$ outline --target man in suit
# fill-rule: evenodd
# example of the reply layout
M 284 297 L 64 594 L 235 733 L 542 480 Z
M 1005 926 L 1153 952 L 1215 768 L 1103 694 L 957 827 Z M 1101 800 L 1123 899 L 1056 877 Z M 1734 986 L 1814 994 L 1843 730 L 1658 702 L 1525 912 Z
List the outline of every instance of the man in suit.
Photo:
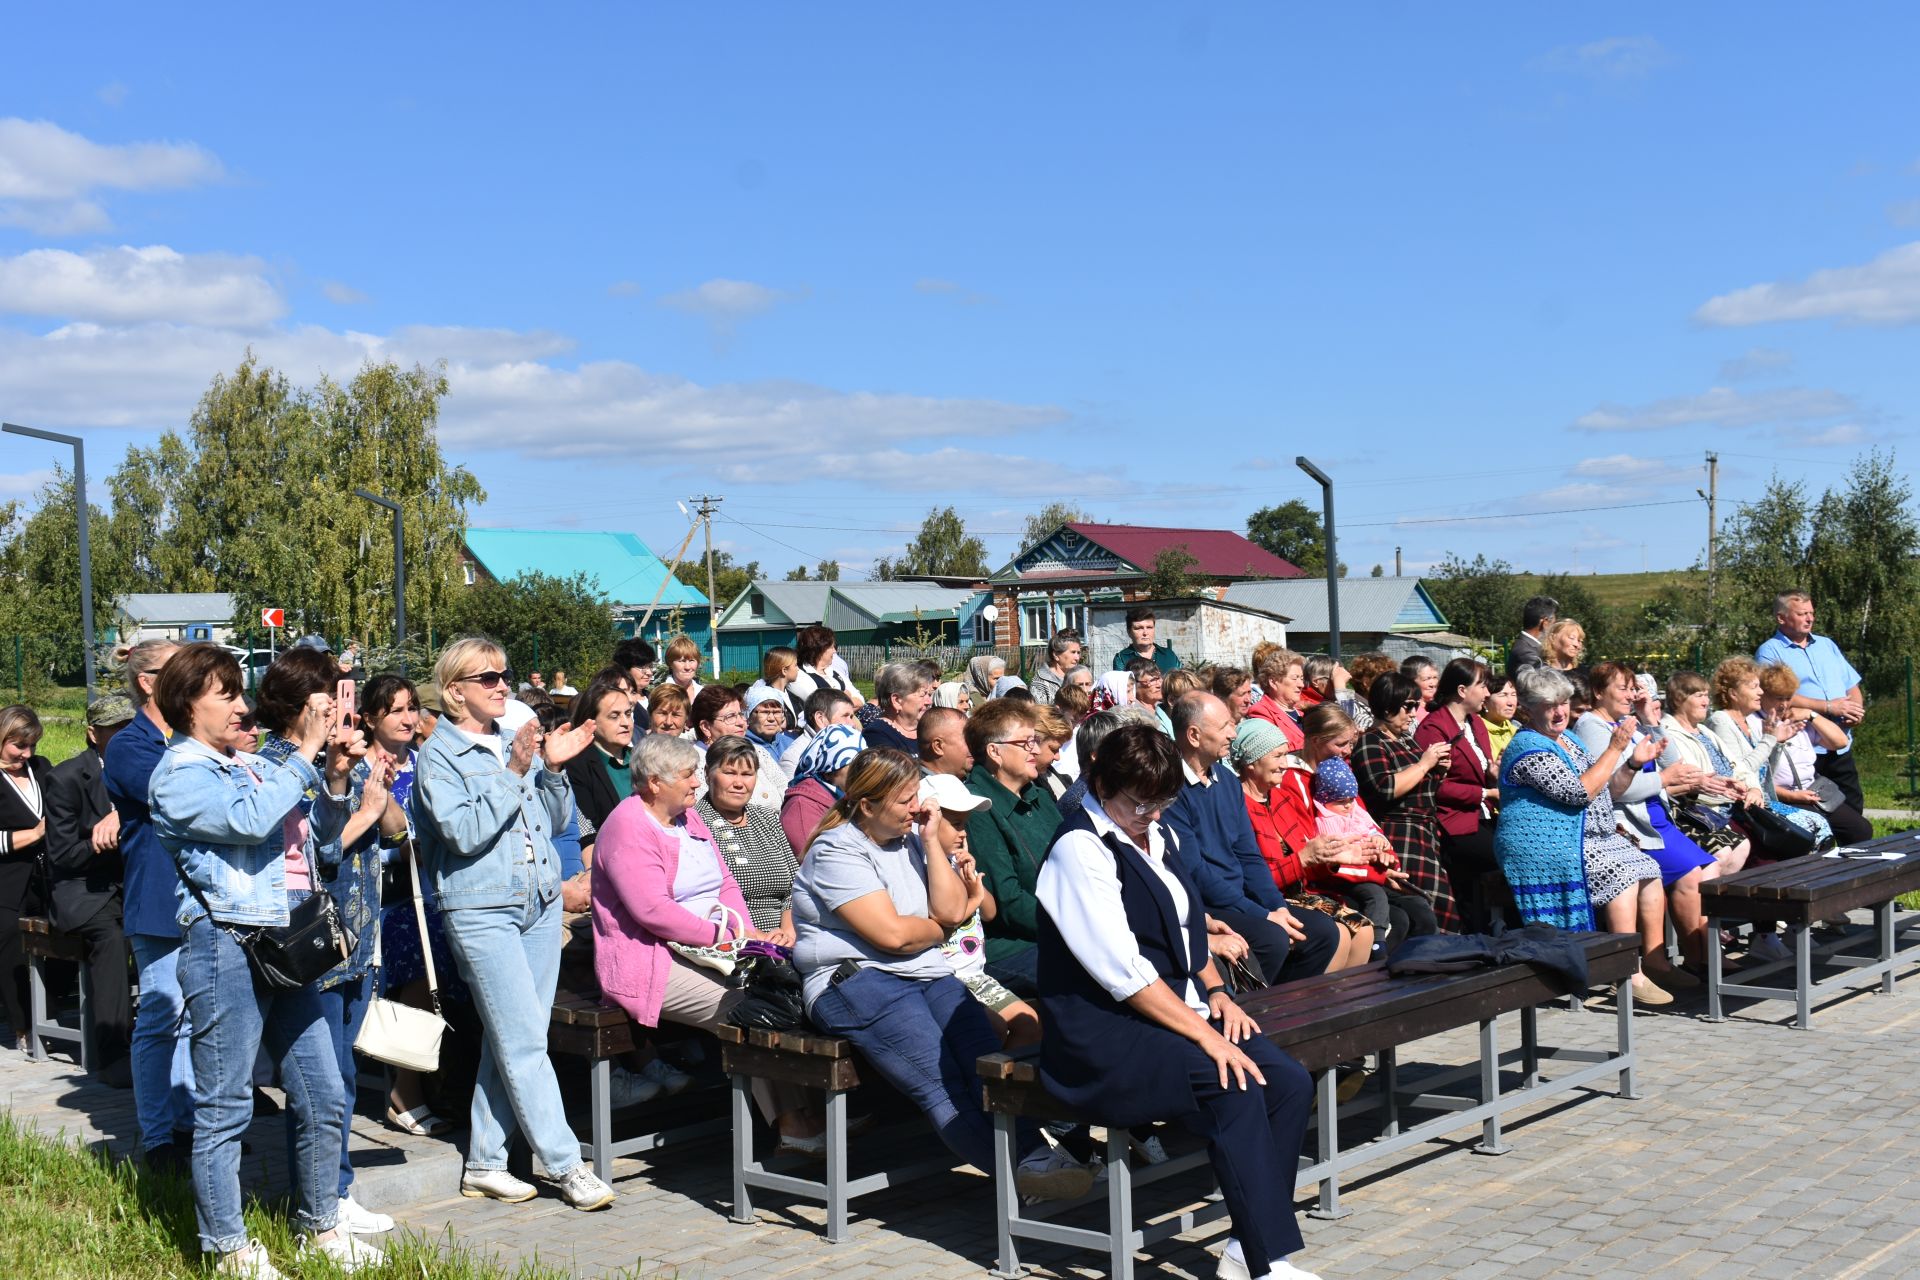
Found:
M 87 749 L 53 769 L 46 794 L 47 835 L 44 856 L 51 892 L 51 919 L 56 928 L 84 940 L 88 955 L 96 1073 L 103 1082 L 117 1088 L 132 1087 L 131 1063 L 128 1058 L 131 1021 L 129 946 L 123 930 L 123 861 L 119 846 L 119 816 L 108 797 L 103 776 L 103 753 L 109 740 L 135 717 L 131 701 L 123 694 L 96 697 L 86 712 Z

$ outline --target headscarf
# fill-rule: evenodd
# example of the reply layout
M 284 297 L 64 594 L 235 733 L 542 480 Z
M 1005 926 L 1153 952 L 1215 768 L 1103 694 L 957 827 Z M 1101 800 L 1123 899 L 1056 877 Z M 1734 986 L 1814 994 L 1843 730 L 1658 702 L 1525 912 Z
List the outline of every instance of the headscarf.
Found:
M 1287 741 L 1278 727 L 1266 720 L 1250 716 L 1242 720 L 1236 731 L 1230 750 L 1230 757 L 1236 770 L 1255 760 L 1262 759 L 1276 749 L 1287 747 Z
M 996 664 L 1004 671 L 1006 664 L 1005 660 L 995 655 L 990 654 L 975 657 L 969 661 L 965 680 L 973 691 L 976 699 L 986 699 L 995 696 L 996 678 L 993 673 L 993 668 Z
M 1358 791 L 1357 779 L 1348 760 L 1337 756 L 1331 756 L 1316 765 L 1313 789 L 1314 800 L 1324 804 L 1344 803 L 1356 799 Z
M 857 729 L 847 725 L 832 725 L 816 735 L 802 753 L 797 763 L 792 782 L 797 784 L 809 777 L 815 778 L 838 797 L 839 791 L 825 777 L 848 765 L 866 746 L 863 736 Z
M 938 685 L 935 692 L 933 706 L 955 709 L 960 709 L 962 695 L 968 691 L 968 685 L 960 681 L 947 681 Z
M 994 683 L 989 696 L 995 698 L 1004 696 L 1008 690 L 1016 688 L 1027 688 L 1026 683 L 1019 676 L 1003 675 Z
M 1092 693 L 1091 710 L 1096 712 L 1130 705 L 1134 700 L 1132 694 L 1133 676 L 1127 671 L 1113 671 L 1099 675 Z

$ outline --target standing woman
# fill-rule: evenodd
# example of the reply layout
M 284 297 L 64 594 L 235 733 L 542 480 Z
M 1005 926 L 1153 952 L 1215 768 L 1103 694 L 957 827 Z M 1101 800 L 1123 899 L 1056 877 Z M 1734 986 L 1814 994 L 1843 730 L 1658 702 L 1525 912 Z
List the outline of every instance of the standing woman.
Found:
M 572 793 L 563 769 L 593 738 L 587 723 L 543 737 L 537 720 L 528 721 L 509 739 L 496 724 L 508 698 L 505 652 L 489 638 L 469 637 L 455 641 L 439 657 L 434 672 L 445 710 L 418 759 L 413 808 L 421 859 L 440 903 L 451 949 L 477 1007 L 485 1031 L 471 1114 L 471 1139 L 460 1188 L 462 1196 L 518 1202 L 533 1198 L 537 1189 L 507 1171 L 508 1148 L 516 1129 L 524 1130 L 550 1181 L 569 1204 L 583 1210 L 609 1206 L 615 1193 L 582 1162 L 547 1051 L 547 1027 L 560 963 L 561 865 L 552 837 L 573 815 Z
M 17 1049 L 27 1051 L 27 971 L 19 921 L 25 910 L 40 855 L 45 847 L 45 789 L 52 767 L 35 751 L 44 729 L 32 709 L 18 704 L 0 709 L 0 773 L 8 784 L 0 788 L 0 1002 Z
M 780 705 L 786 716 L 785 729 L 794 729 L 804 723 L 805 698 L 797 694 L 792 683 L 799 673 L 796 649 L 786 646 L 775 646 L 767 651 L 762 661 L 762 676 L 747 691 L 748 702 L 756 701 L 755 695 L 763 690 L 778 695 Z
M 252 1122 L 252 1073 L 263 1044 L 286 1090 L 294 1150 L 292 1221 L 311 1247 L 349 1271 L 380 1262 L 380 1251 L 354 1237 L 340 1218 L 337 1173 L 345 1108 L 339 1068 L 320 993 L 313 987 L 260 990 L 238 937 L 244 932 L 288 924 L 287 848 L 289 828 L 310 793 L 309 834 L 318 845 L 338 842 L 349 815 L 351 769 L 364 748 L 357 730 L 335 727 L 332 699 L 325 693 L 312 694 L 289 729 L 296 748 L 277 763 L 232 747 L 246 713 L 239 665 L 227 649 L 200 642 L 179 649 L 163 668 L 153 696 L 175 738 L 151 780 L 151 809 L 157 836 L 179 871 L 178 916 L 186 931 L 178 972 L 191 1024 L 196 1112 L 192 1167 L 200 1245 L 224 1274 L 276 1277 L 264 1244 L 247 1236 L 240 1173 L 243 1134 Z M 324 774 L 311 763 L 325 750 Z
M 667 678 L 662 684 L 671 684 L 680 689 L 691 703 L 704 688 L 696 678 L 702 661 L 699 648 L 687 635 L 675 635 L 669 642 L 664 653 Z
M 798 669 L 787 688 L 803 702 L 820 688 L 830 688 L 846 693 L 857 707 L 865 701 L 847 680 L 843 679 L 836 668 L 837 644 L 835 632 L 831 628 L 817 624 L 800 629 L 796 636 L 795 647 Z
M 1413 722 L 1415 728 L 1433 708 L 1439 680 L 1439 670 L 1435 663 L 1424 656 L 1416 654 L 1404 659 L 1400 668 L 1401 673 L 1415 683 L 1420 701 L 1420 706 Z
M 1168 834 L 1158 817 L 1183 785 L 1182 759 L 1169 737 L 1144 724 L 1127 724 L 1106 736 L 1086 770 L 1091 790 L 1057 835 L 1038 879 L 1039 985 L 1045 1030 L 1039 1068 L 1048 1090 L 1079 1114 L 1113 1128 L 1174 1119 L 1205 1140 L 1233 1227 L 1217 1273 L 1228 1278 L 1314 1279 L 1285 1259 L 1304 1245 L 1291 1206 L 1296 1161 L 1312 1103 L 1308 1073 L 1259 1034 L 1259 1026 L 1234 1002 L 1208 950 L 1206 918 L 1198 889 L 1167 852 Z
M 1448 765 L 1435 790 L 1435 805 L 1440 834 L 1440 856 L 1455 890 L 1457 907 L 1464 905 L 1465 926 L 1469 932 L 1485 932 L 1489 924 L 1489 908 L 1476 891 L 1482 877 L 1500 871 L 1492 846 L 1494 806 L 1499 796 L 1490 738 L 1480 716 L 1488 697 L 1489 669 L 1475 658 L 1458 658 L 1450 661 L 1438 678 L 1430 712 L 1414 732 L 1414 746 L 1423 749 L 1442 741 L 1449 747 Z
M 572 725 L 592 724 L 592 745 L 569 761 L 566 770 L 578 810 L 583 847 L 590 847 L 597 831 L 618 804 L 631 794 L 630 752 L 634 736 L 634 700 L 611 680 L 596 678 L 574 702 L 570 715 Z
M 972 693 L 976 706 L 992 698 L 999 681 L 1006 676 L 1007 664 L 1006 659 L 994 654 L 975 656 L 969 660 L 965 681 Z
M 1543 637 L 1542 653 L 1544 664 L 1563 673 L 1583 668 L 1586 645 L 1585 631 L 1581 624 L 1571 619 L 1560 619 L 1549 627 Z
M 1416 681 L 1399 672 L 1386 672 L 1371 682 L 1368 698 L 1375 724 L 1361 735 L 1351 760 L 1364 804 L 1394 848 L 1412 884 L 1432 903 L 1437 923 L 1442 931 L 1458 932 L 1462 926 L 1450 877 L 1441 856 L 1436 794 L 1439 782 L 1448 772 L 1451 748 L 1444 739 L 1421 748 L 1414 743 L 1413 720 L 1422 703 Z

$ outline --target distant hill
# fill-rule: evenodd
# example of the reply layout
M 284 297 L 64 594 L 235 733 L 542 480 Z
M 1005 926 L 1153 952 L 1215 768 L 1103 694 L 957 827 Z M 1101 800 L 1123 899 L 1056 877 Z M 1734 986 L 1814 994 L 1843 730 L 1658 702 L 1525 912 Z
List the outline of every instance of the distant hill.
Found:
M 1574 580 L 1591 593 L 1600 604 L 1607 607 L 1633 610 L 1668 586 L 1677 585 L 1704 593 L 1706 585 L 1705 570 L 1685 569 L 1640 573 L 1573 575 Z M 1519 575 L 1521 581 L 1527 584 L 1530 594 L 1545 580 L 1538 575 Z

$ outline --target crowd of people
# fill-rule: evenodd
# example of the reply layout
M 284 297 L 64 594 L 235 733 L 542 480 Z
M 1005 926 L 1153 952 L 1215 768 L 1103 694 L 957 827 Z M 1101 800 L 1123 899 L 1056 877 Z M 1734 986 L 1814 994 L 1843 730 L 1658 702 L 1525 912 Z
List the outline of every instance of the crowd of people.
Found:
M 145 641 L 126 653 L 126 689 L 88 706 L 86 752 L 52 770 L 35 751 L 41 725 L 24 705 L 0 710 L 0 996 L 16 1036 L 25 1022 L 19 918 L 40 896 L 91 956 L 96 1070 L 134 1091 L 144 1160 L 192 1173 L 201 1244 L 223 1274 L 278 1274 L 242 1219 L 241 1142 L 269 1081 L 285 1090 L 295 1226 L 309 1248 L 350 1270 L 374 1260 L 391 1219 L 356 1202 L 346 1124 L 357 1090 L 354 1043 L 372 997 L 468 1006 L 483 1029 L 460 1193 L 519 1203 L 539 1190 L 507 1168 L 510 1141 L 523 1134 L 544 1181 L 579 1210 L 607 1206 L 616 1194 L 583 1163 L 547 1045 L 548 1012 L 561 981 L 591 984 L 645 1028 L 715 1029 L 747 995 L 705 962 L 713 947 L 751 939 L 792 960 L 811 1025 L 852 1042 L 879 1075 L 917 1105 L 958 1159 L 988 1169 L 993 1141 L 972 1065 L 979 1054 L 1036 1044 L 1047 1087 L 1096 1124 L 1129 1128 L 1148 1162 L 1167 1156 L 1155 1125 L 1174 1121 L 1207 1142 L 1234 1225 L 1219 1274 L 1302 1278 L 1290 1188 L 1311 1098 L 1305 1071 L 1265 1040 L 1237 1000 L 1260 987 L 1382 961 L 1405 938 L 1517 920 L 1639 935 L 1638 1001 L 1660 1005 L 1694 984 L 1705 941 L 1699 885 L 1748 863 L 1871 835 L 1848 746 L 1864 711 L 1859 675 L 1814 624 L 1811 599 L 1789 591 L 1759 652 L 1664 680 L 1610 660 L 1582 668 L 1583 632 L 1548 599 L 1529 600 L 1505 672 L 1475 657 L 1333 660 L 1263 643 L 1241 665 L 1183 665 L 1145 606 L 1128 613 L 1129 644 L 1097 675 L 1079 634 L 1054 634 L 1029 685 L 995 654 L 948 674 L 929 660 L 885 664 L 865 698 L 821 625 L 770 651 L 752 687 L 700 682 L 697 647 L 629 639 L 576 691 L 562 672 L 515 687 L 503 649 L 479 636 L 450 643 L 424 686 L 390 673 L 365 679 L 352 714 L 335 702 L 345 663 L 315 638 L 279 656 L 248 699 L 237 662 L 220 645 Z M 255 982 L 250 947 L 319 894 L 358 939 L 323 976 L 293 988 Z M 1020 1127 L 1018 1192 L 1043 1199 L 1084 1195 L 1101 1175 L 1084 1127 Z M 827 1141 L 819 1098 L 761 1081 L 754 1098 L 784 1153 L 817 1157 Z M 613 1069 L 617 1107 L 685 1089 L 690 1078 L 649 1042 Z M 386 1123 L 415 1135 L 448 1132 L 418 1073 L 394 1071 Z M 1672 917 L 1683 963 L 1669 962 L 1664 929 Z

